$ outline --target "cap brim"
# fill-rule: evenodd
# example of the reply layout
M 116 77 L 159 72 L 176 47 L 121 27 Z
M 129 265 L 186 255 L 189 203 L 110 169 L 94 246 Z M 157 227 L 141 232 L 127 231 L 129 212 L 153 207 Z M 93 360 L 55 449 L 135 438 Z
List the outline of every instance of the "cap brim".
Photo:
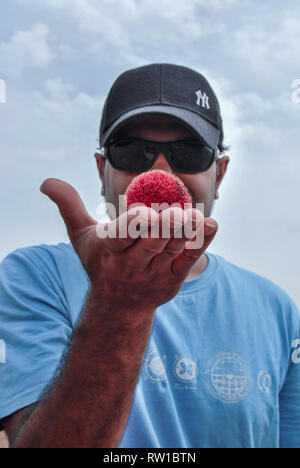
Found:
M 108 139 L 126 123 L 133 118 L 149 114 L 161 114 L 168 115 L 177 119 L 186 127 L 193 132 L 209 146 L 213 149 L 217 147 L 219 140 L 220 130 L 199 115 L 195 113 L 181 108 L 162 105 L 158 105 L 154 106 L 147 106 L 135 109 L 127 112 L 114 121 L 112 125 L 101 135 L 100 145 L 103 147 L 107 143 Z

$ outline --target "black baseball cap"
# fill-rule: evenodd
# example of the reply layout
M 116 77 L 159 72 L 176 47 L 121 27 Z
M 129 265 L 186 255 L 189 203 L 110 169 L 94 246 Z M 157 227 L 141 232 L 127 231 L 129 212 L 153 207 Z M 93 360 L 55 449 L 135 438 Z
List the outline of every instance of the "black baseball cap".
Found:
M 220 135 L 223 135 L 223 129 L 220 108 L 217 97 L 205 77 L 199 73 L 189 68 L 173 64 L 160 63 L 143 66 L 124 72 L 115 81 L 111 88 L 104 105 L 100 128 L 100 146 L 104 147 L 117 131 L 127 122 L 139 116 L 155 114 L 162 114 L 170 116 L 178 120 L 205 143 L 210 147 L 214 149 L 218 146 Z

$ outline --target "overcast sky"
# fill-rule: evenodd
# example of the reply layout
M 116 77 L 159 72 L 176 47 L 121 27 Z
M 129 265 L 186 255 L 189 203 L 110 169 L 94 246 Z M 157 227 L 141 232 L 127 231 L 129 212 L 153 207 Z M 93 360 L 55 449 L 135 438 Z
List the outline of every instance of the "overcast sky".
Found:
M 98 129 L 104 99 L 116 77 L 127 69 L 153 62 L 177 63 L 197 69 L 210 80 L 219 97 L 225 128 L 225 141 L 230 147 L 230 163 L 212 216 L 219 222 L 219 231 L 209 250 L 243 267 L 267 277 L 286 290 L 300 308 L 300 268 L 299 263 L 300 231 L 299 206 L 300 196 L 300 162 L 299 145 L 300 95 L 292 85 L 300 76 L 299 50 L 300 46 L 300 1 L 259 0 L 158 0 L 11 0 L 0 3 L 0 122 L 1 206 L 0 259 L 16 248 L 34 244 L 68 242 L 64 225 L 55 206 L 38 190 L 41 183 L 47 176 L 60 178 L 72 184 L 79 192 L 91 215 L 97 218 L 96 209 L 101 201 L 99 180 L 93 155 L 98 143 Z

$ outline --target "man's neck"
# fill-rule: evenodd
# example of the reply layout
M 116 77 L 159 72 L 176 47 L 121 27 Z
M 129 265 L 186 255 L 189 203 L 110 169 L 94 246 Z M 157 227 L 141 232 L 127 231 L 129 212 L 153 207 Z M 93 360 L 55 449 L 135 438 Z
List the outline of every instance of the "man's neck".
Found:
M 190 271 L 189 274 L 185 280 L 186 281 L 188 281 L 194 279 L 200 275 L 204 272 L 208 264 L 208 257 L 207 257 L 204 252 L 198 260 L 193 266 Z

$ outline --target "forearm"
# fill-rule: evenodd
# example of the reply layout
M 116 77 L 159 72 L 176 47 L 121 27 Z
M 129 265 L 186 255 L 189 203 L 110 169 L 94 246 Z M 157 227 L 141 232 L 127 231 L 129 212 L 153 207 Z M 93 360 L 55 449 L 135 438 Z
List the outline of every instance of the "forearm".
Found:
M 155 310 L 137 311 L 132 307 L 102 298 L 90 291 L 79 323 L 77 327 L 67 356 L 61 371 L 55 382 L 34 410 L 18 434 L 14 443 L 14 447 L 118 447 L 126 427 L 136 385 L 152 326 Z

